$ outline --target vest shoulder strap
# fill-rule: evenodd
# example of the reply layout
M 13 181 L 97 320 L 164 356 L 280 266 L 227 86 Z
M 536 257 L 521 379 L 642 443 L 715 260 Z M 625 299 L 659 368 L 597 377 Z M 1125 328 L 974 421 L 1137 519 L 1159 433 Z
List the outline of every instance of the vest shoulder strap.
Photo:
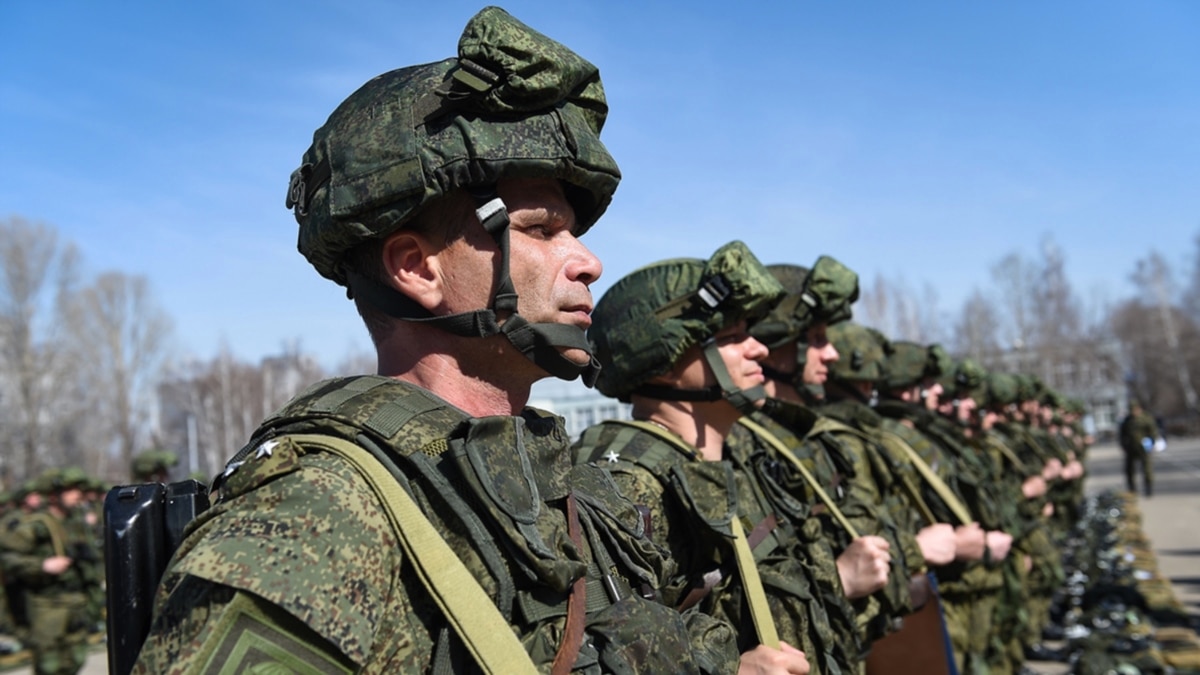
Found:
M 396 534 L 422 582 L 483 671 L 487 673 L 538 673 L 534 664 L 511 628 L 484 590 L 425 516 L 412 498 L 394 479 L 390 473 L 371 453 L 344 439 L 320 434 L 296 434 L 289 437 L 298 443 L 333 453 L 349 462 L 365 479 L 380 499 Z

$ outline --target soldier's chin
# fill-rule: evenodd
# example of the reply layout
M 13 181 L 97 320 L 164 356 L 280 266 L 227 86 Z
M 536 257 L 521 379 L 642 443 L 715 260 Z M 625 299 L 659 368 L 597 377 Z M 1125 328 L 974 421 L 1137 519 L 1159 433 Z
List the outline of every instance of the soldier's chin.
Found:
M 582 367 L 588 365 L 591 361 L 591 355 L 586 350 L 574 348 L 560 350 L 560 353 L 568 360 L 574 364 Z

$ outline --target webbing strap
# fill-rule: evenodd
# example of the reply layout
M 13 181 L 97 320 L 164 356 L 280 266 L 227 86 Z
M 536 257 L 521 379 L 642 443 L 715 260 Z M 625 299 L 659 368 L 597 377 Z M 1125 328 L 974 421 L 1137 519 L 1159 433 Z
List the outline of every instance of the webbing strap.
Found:
M 642 420 L 608 420 L 608 423 L 614 423 L 639 429 L 663 440 L 671 447 L 679 451 L 690 459 L 701 460 L 699 453 L 696 449 L 668 430 L 654 423 Z
M 538 672 L 527 652 L 485 591 L 425 516 L 412 498 L 369 452 L 346 440 L 320 434 L 298 434 L 289 436 L 299 444 L 329 451 L 349 461 L 363 476 L 381 499 L 393 528 L 425 587 L 483 671 L 490 674 L 523 673 L 534 675 Z
M 903 451 L 912 464 L 926 481 L 935 491 L 960 522 L 959 524 L 964 525 L 974 521 L 968 509 L 964 506 L 951 489 L 933 470 L 907 442 L 893 432 L 886 430 L 881 430 L 881 437 Z
M 734 537 L 734 546 L 735 558 L 758 637 L 761 644 L 779 650 L 779 638 L 753 554 L 739 519 L 735 514 L 731 521 L 731 526 Z M 652 423 L 638 420 L 621 420 L 619 423 L 641 429 L 663 440 L 690 458 L 699 460 L 699 453 L 680 438 L 667 430 Z
M 828 494 L 821 486 L 816 478 L 792 452 L 773 434 L 762 426 L 743 416 L 738 422 L 766 442 L 781 456 L 797 469 L 834 517 L 852 539 L 857 539 L 860 535 Z
M 32 519 L 42 523 L 46 527 L 51 540 L 51 544 L 56 556 L 61 557 L 66 556 L 65 542 L 66 540 L 66 532 L 59 520 L 53 516 L 47 513 L 30 513 Z
M 810 433 L 839 432 L 851 434 L 861 439 L 866 443 L 876 447 L 881 447 L 889 465 L 892 474 L 899 483 L 909 498 L 912 506 L 917 510 L 928 524 L 932 525 L 939 522 L 921 494 L 910 473 L 902 469 L 898 462 L 907 462 L 907 457 L 896 457 L 884 442 L 878 442 L 867 433 L 832 418 L 821 416 Z
M 780 649 L 779 639 L 773 618 L 751 549 L 748 543 L 739 518 L 735 516 L 731 521 L 734 538 L 735 557 L 752 618 L 760 644 L 775 649 Z
M 1024 463 L 1006 443 L 999 439 L 992 433 L 988 433 L 984 438 L 985 442 L 991 447 L 995 448 L 1007 459 L 1011 462 L 1014 468 L 1024 476 L 1030 475 L 1028 469 Z

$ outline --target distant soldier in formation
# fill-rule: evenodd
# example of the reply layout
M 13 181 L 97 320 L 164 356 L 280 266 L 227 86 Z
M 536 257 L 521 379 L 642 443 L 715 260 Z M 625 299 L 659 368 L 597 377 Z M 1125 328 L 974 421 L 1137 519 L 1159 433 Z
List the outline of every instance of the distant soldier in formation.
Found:
M 100 557 L 78 510 L 87 481 L 86 474 L 76 469 L 49 469 L 38 478 L 35 492 L 46 495 L 45 508 L 29 508 L 6 522 L 0 532 L 0 559 L 6 577 L 20 586 L 25 619 L 28 626 L 26 641 L 32 652 L 34 672 L 40 674 L 76 673 L 86 660 L 88 635 L 97 620 L 93 613 L 95 596 L 101 591 L 102 574 Z
M 171 471 L 179 464 L 178 455 L 169 451 L 161 450 L 148 450 L 135 457 L 132 463 L 131 472 L 134 481 L 145 483 L 169 483 Z

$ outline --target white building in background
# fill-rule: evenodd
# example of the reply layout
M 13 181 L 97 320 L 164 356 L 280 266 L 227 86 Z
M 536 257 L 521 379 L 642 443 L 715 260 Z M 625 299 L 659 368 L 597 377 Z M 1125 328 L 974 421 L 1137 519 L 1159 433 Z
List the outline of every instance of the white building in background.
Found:
M 577 440 L 584 430 L 597 423 L 611 419 L 631 419 L 631 405 L 605 396 L 593 389 L 589 389 L 578 382 L 566 382 L 559 380 L 543 380 L 534 385 L 529 405 L 563 417 L 566 429 L 572 441 Z

